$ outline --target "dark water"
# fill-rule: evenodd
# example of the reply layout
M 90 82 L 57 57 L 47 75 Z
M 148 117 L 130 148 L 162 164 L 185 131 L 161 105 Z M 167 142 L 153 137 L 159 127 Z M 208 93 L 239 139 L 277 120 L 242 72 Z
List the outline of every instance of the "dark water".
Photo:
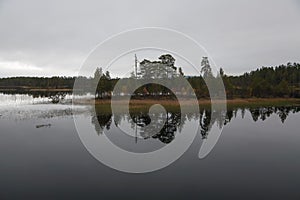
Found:
M 197 114 L 185 114 L 185 121 L 180 120 L 177 112 L 169 112 L 167 122 L 161 132 L 156 135 L 143 135 L 142 131 L 149 121 L 148 116 L 144 113 L 134 113 L 130 116 L 122 115 L 114 116 L 108 113 L 98 113 L 94 115 L 86 111 L 85 107 L 79 105 L 76 112 L 71 110 L 71 105 L 49 105 L 45 104 L 25 105 L 21 104 L 17 106 L 0 106 L 0 113 L 0 199 L 300 199 L 300 186 L 300 139 L 299 128 L 300 116 L 299 107 L 293 107 L 237 108 L 230 110 L 222 120 L 217 117 L 211 117 L 209 110 L 202 110 Z M 189 123 L 194 122 L 200 125 L 201 129 L 190 148 L 176 161 L 167 167 L 154 172 L 142 174 L 130 174 L 114 170 L 100 163 L 90 155 L 81 142 L 76 131 L 72 114 L 82 117 L 94 129 L 97 136 L 101 138 L 105 134 L 115 143 L 131 151 L 138 151 L 143 152 L 159 148 L 172 142 L 177 134 L 182 134 Z M 202 160 L 198 158 L 199 149 L 203 139 L 209 137 L 210 122 L 224 128 L 217 144 L 208 156 Z M 117 126 L 122 126 L 130 128 L 137 127 L 140 137 L 123 137 L 117 130 Z

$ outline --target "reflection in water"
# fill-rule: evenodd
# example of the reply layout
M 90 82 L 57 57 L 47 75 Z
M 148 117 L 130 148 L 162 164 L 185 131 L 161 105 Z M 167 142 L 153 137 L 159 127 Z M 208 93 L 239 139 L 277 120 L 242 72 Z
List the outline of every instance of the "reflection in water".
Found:
M 167 112 L 166 117 L 166 121 L 163 127 L 160 131 L 160 133 L 153 136 L 153 138 L 156 138 L 160 140 L 161 142 L 166 143 L 166 144 L 171 142 L 175 137 L 175 132 L 177 131 L 177 127 L 179 127 L 181 123 L 181 114 L 179 113 L 173 113 Z
M 173 141 L 177 133 L 180 133 L 187 121 L 199 121 L 199 132 L 204 140 L 207 138 L 214 125 L 221 129 L 224 126 L 228 124 L 231 120 L 237 116 L 237 112 L 241 113 L 242 118 L 244 118 L 246 112 L 249 112 L 254 122 L 260 120 L 264 121 L 273 114 L 276 114 L 280 119 L 283 124 L 290 113 L 296 113 L 300 111 L 300 106 L 285 106 L 277 107 L 273 106 L 265 107 L 255 107 L 245 108 L 247 107 L 238 108 L 238 107 L 227 110 L 227 112 L 205 108 L 200 107 L 199 113 L 194 113 L 193 111 L 185 113 L 180 113 L 178 109 L 167 109 L 165 113 L 153 113 L 149 114 L 147 109 L 135 110 L 128 115 L 120 112 L 113 115 L 109 105 L 103 109 L 96 109 L 96 115 L 92 114 L 91 122 L 93 124 L 98 135 L 102 134 L 105 130 L 109 130 L 112 124 L 117 127 L 122 124 L 129 125 L 137 137 L 141 137 L 143 139 L 156 139 L 165 144 L 167 144 Z M 62 117 L 71 116 L 75 114 L 81 114 L 85 113 L 89 115 L 90 110 L 83 106 L 77 106 L 72 108 L 70 104 L 58 105 L 49 104 L 49 98 L 34 98 L 29 95 L 8 95 L 0 94 L 0 119 L 22 120 L 29 119 L 40 118 L 44 119 L 56 117 Z M 42 125 L 37 125 L 36 128 L 45 127 L 51 127 Z M 71 98 L 71 96 L 67 96 L 67 98 Z M 158 134 L 155 130 L 159 130 Z
M 112 122 L 112 114 L 104 114 L 100 113 L 96 115 L 98 116 L 92 116 L 92 123 L 95 127 L 95 129 L 98 135 L 103 133 L 104 129 L 109 130 Z
M 296 113 L 300 111 L 300 107 L 284 106 L 280 107 L 271 107 L 253 108 L 248 110 L 250 111 L 253 121 L 258 121 L 256 120 L 260 119 L 263 121 L 267 119 L 270 115 L 274 113 L 278 115 L 283 123 L 284 123 L 289 113 Z
M 147 113 L 139 112 L 141 113 L 131 113 L 132 120 L 130 120 L 131 126 L 132 128 L 136 122 L 137 126 L 139 126 L 140 130 L 139 133 L 142 138 L 147 139 L 152 137 L 153 138 L 158 139 L 162 142 L 167 144 L 171 142 L 175 137 L 175 133 L 180 125 L 181 123 L 181 114 L 179 113 L 171 112 L 167 111 L 165 114 L 159 113 L 152 113 L 151 118 L 150 117 Z M 158 134 L 155 133 L 158 128 L 162 124 L 164 124 L 160 130 Z
M 176 133 L 180 133 L 186 121 L 194 120 L 199 121 L 200 133 L 203 139 L 207 138 L 212 127 L 215 125 L 221 129 L 224 126 L 228 124 L 231 120 L 237 116 L 237 112 L 240 111 L 243 119 L 247 110 L 251 115 L 254 122 L 258 121 L 260 119 L 263 121 L 275 113 L 280 119 L 283 124 L 290 113 L 296 113 L 300 111 L 300 107 L 290 106 L 284 106 L 280 107 L 270 107 L 248 108 L 234 108 L 226 111 L 228 112 L 214 110 L 213 113 L 210 109 L 202 108 L 199 113 L 195 113 L 191 112 L 187 113 L 182 113 L 168 110 L 165 114 L 161 113 L 152 113 L 150 117 L 146 111 L 131 112 L 130 115 L 119 113 L 112 116 L 111 110 L 103 112 L 96 109 L 96 116 L 92 116 L 92 121 L 98 134 L 102 134 L 105 130 L 109 130 L 113 120 L 116 126 L 120 126 L 123 123 L 129 123 L 132 130 L 136 131 L 136 135 L 138 135 L 144 139 L 154 138 L 166 144 L 170 143 L 175 137 Z M 156 130 L 159 123 L 162 127 L 158 134 L 151 130 Z

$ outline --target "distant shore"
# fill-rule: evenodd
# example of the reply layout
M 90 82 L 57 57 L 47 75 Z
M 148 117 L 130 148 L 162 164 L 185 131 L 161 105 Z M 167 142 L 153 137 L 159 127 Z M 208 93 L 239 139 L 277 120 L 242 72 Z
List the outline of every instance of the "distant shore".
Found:
M 0 87 L 0 92 L 16 92 L 14 93 L 23 92 L 67 92 L 71 93 L 73 90 L 74 89 L 66 88 L 36 88 L 21 86 L 23 87 L 11 87 L 13 88 L 7 87 Z

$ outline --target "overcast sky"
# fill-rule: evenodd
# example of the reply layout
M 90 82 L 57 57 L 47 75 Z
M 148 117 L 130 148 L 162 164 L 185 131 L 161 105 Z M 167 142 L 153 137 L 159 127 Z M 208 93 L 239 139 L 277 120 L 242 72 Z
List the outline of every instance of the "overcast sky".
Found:
M 0 77 L 13 76 L 29 76 L 76 75 L 82 63 L 88 54 L 96 45 L 110 36 L 129 29 L 144 27 L 164 27 L 177 30 L 190 36 L 204 46 L 218 66 L 223 68 L 227 74 L 238 74 L 255 69 L 262 66 L 273 66 L 289 62 L 300 62 L 300 0 L 219 0 L 191 1 L 185 0 L 177 1 L 173 0 L 167 1 L 160 0 L 114 1 L 63 1 L 59 0 L 45 1 L 16 1 L 12 0 L 6 1 L 0 0 Z M 199 65 L 201 58 L 199 54 Z

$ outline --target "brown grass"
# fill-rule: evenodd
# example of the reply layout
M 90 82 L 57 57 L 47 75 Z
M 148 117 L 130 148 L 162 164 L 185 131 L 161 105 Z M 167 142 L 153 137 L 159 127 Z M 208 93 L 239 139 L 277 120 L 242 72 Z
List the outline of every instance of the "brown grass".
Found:
M 261 104 L 259 103 L 266 104 L 264 103 L 270 104 L 275 103 L 273 104 L 282 103 L 287 103 L 300 104 L 300 99 L 294 98 L 247 98 L 241 99 L 243 98 L 239 98 L 237 99 L 227 99 L 226 102 L 228 104 Z M 135 105 L 147 105 L 151 104 L 151 105 L 155 104 L 168 105 L 179 105 L 178 101 L 174 100 L 161 100 L 145 99 L 143 100 L 130 100 L 130 104 Z M 111 100 L 107 99 L 99 99 L 95 100 L 86 100 L 85 103 L 90 104 L 97 104 L 95 105 L 104 104 L 110 104 Z M 198 101 L 199 105 L 202 105 L 211 104 L 211 100 L 209 99 L 199 99 Z M 182 105 L 188 105 L 192 103 L 194 101 L 190 100 L 184 100 Z M 117 101 L 117 104 L 121 104 L 119 105 L 125 104 L 125 101 L 121 100 Z M 221 100 L 215 100 L 214 103 L 222 103 L 225 101 Z

